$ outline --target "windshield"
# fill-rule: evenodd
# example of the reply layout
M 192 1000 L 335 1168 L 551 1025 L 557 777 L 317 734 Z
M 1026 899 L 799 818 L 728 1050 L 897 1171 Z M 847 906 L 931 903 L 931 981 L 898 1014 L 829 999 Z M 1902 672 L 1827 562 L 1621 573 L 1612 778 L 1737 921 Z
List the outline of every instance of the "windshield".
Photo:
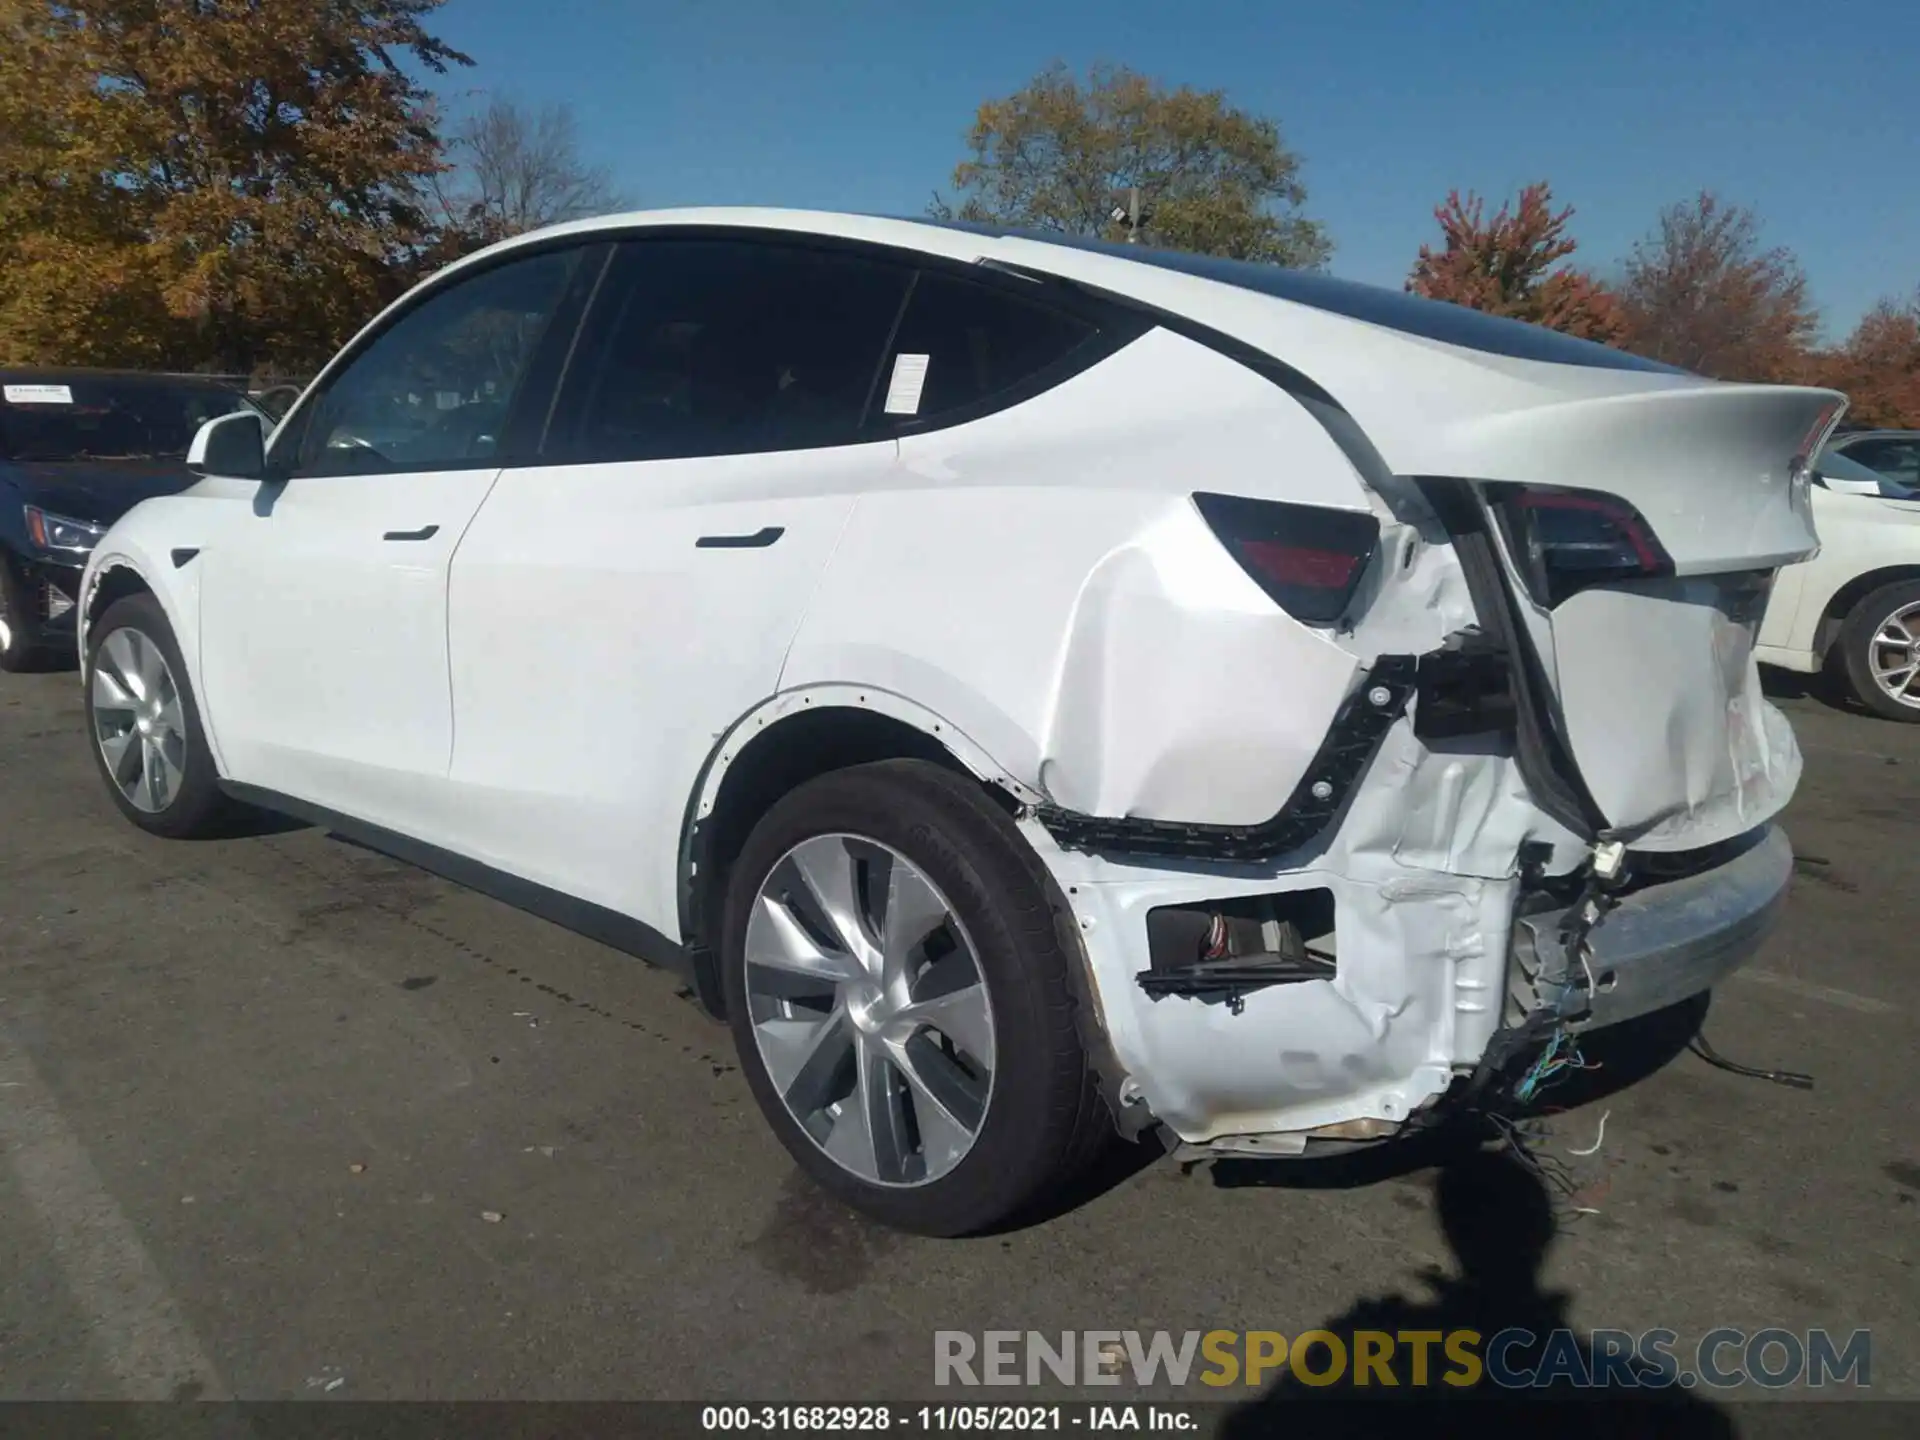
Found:
M 10 376 L 0 387 L 0 461 L 56 463 L 92 460 L 182 460 L 198 427 L 208 419 L 250 407 L 238 392 L 204 382 L 145 376 L 65 376 L 49 379 Z
M 1813 467 L 1831 488 L 1880 494 L 1884 497 L 1902 499 L 1915 498 L 1916 492 L 1901 482 L 1831 449 L 1824 449 Z

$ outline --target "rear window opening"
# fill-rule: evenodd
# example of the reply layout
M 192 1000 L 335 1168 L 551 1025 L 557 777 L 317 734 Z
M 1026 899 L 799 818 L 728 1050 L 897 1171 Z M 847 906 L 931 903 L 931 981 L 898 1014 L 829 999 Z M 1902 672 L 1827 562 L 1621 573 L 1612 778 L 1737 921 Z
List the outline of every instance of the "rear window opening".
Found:
M 1147 918 L 1150 969 L 1137 975 L 1137 982 L 1155 999 L 1175 994 L 1226 1005 L 1237 1014 L 1248 992 L 1271 985 L 1333 979 L 1337 972 L 1336 908 L 1332 891 L 1322 887 L 1153 908 Z

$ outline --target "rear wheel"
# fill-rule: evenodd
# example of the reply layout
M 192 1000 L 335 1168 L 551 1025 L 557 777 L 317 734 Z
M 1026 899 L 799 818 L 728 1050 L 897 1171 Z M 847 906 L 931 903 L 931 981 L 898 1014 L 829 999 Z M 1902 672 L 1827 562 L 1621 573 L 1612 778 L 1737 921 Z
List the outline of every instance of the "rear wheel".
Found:
M 963 1234 L 989 1226 L 1041 1201 L 1082 1166 L 1110 1125 L 1077 1036 L 1067 967 L 1042 873 L 1012 825 L 969 780 L 923 761 L 892 761 L 835 772 L 795 790 L 767 813 L 748 840 L 730 881 L 722 960 L 729 1018 L 745 1074 L 765 1115 L 794 1158 L 816 1181 L 857 1209 L 895 1227 L 936 1235 Z
M 1863 704 L 1886 718 L 1920 724 L 1920 581 L 1901 581 L 1879 588 L 1858 602 L 1845 620 L 1837 644 L 1840 662 L 1851 691 Z
M 192 838 L 219 833 L 236 808 L 222 792 L 181 653 L 163 609 L 150 594 L 134 594 L 112 603 L 89 632 L 85 680 L 92 751 L 115 805 L 137 826 L 154 834 L 177 838 Z

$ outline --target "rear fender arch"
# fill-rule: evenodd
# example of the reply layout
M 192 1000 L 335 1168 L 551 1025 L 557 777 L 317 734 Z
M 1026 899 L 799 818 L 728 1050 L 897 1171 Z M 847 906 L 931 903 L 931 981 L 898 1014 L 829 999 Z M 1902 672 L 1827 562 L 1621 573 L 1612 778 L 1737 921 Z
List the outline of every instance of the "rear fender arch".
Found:
M 713 960 L 719 908 L 726 887 L 726 867 L 751 825 L 775 798 L 820 773 L 869 760 L 916 757 L 946 764 L 972 776 L 1012 811 L 1043 804 L 1044 796 L 1014 775 L 966 731 L 926 705 L 880 687 L 830 681 L 776 693 L 737 720 L 716 743 L 689 800 L 680 835 L 678 901 L 680 934 L 692 960 L 698 999 L 714 1015 L 723 1011 Z M 782 741 L 818 750 L 823 726 L 847 738 L 819 763 L 774 764 L 779 774 L 766 795 L 758 793 Z M 748 785 L 755 795 L 729 791 L 729 780 Z

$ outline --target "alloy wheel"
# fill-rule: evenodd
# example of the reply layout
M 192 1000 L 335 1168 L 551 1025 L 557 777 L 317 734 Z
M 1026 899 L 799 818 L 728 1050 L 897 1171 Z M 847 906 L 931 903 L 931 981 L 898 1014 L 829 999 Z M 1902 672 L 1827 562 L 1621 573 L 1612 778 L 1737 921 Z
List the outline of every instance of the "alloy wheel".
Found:
M 1874 682 L 1886 695 L 1897 703 L 1912 708 L 1920 708 L 1920 601 L 1897 608 L 1880 623 L 1868 644 L 1868 666 Z
M 186 763 L 186 736 L 184 714 L 179 687 L 159 646 L 142 631 L 128 627 L 110 633 L 98 650 L 89 684 L 89 700 L 95 737 L 110 777 L 128 802 L 143 813 L 157 814 L 168 806 L 180 790 Z
M 847 1172 L 869 1183 L 898 1187 L 928 1184 L 949 1173 L 971 1150 L 989 1110 L 995 1063 L 994 1023 L 987 984 L 973 945 L 946 896 L 903 855 L 878 841 L 833 833 L 805 840 L 774 864 L 755 897 L 745 933 L 746 994 L 757 1052 L 790 1117 L 821 1151 Z

